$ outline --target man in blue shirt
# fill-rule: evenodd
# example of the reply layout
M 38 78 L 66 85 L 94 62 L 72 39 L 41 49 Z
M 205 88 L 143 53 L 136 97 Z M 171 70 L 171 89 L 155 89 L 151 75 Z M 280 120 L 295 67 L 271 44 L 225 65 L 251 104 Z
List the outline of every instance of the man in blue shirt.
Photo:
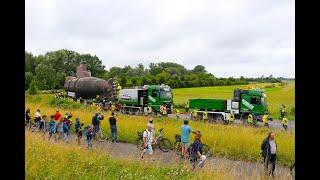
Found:
M 181 126 L 181 137 L 182 153 L 183 158 L 186 154 L 190 144 L 190 139 L 189 137 L 191 132 L 195 134 L 197 132 L 193 132 L 192 128 L 188 125 L 189 120 L 184 120 L 184 125 Z

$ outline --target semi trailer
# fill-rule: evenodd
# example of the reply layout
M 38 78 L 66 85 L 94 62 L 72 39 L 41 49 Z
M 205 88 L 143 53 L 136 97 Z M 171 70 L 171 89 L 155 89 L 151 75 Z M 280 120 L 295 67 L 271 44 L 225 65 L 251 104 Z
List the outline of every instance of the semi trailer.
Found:
M 248 90 L 242 89 L 235 89 L 233 94 L 233 98 L 231 99 L 189 99 L 189 108 L 198 110 L 198 116 L 202 116 L 204 112 L 208 112 L 208 121 L 223 121 L 227 122 L 229 118 L 231 113 L 234 114 L 235 118 L 241 120 L 245 123 L 247 120 L 250 113 L 253 117 L 254 121 L 261 121 L 264 114 L 268 112 L 267 97 L 264 90 L 260 89 L 252 89 Z

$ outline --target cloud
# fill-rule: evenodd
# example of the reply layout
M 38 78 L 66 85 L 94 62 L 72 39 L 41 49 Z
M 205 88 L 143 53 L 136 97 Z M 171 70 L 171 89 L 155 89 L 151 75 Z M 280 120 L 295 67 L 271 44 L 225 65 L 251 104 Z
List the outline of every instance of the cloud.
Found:
M 295 56 L 294 1 L 285 1 L 267 0 L 259 1 L 247 0 L 239 1 L 235 0 L 215 1 L 192 0 L 188 1 L 172 0 L 153 1 L 147 0 L 129 1 L 110 1 L 96 0 L 88 1 L 80 0 L 58 1 L 26 0 L 26 50 L 36 55 L 63 48 L 97 55 L 106 67 L 143 64 L 147 66 L 150 62 L 167 61 L 172 61 L 183 64 L 188 68 L 192 68 L 198 64 L 205 65 L 208 71 L 217 76 L 229 77 L 270 75 L 289 77 L 294 77 L 295 67 Z

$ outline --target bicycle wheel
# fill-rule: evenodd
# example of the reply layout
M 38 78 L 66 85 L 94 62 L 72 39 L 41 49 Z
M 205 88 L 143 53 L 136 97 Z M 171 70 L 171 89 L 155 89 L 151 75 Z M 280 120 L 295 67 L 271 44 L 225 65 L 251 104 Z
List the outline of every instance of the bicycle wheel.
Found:
M 136 144 L 137 148 L 141 149 L 140 148 L 142 147 L 143 143 L 142 139 L 141 138 L 137 138 L 136 140 Z
M 290 172 L 293 177 L 295 177 L 295 162 L 290 168 Z
M 165 138 L 164 138 L 160 140 L 159 141 L 159 149 L 164 152 L 168 152 L 171 148 L 172 147 L 172 143 L 170 142 L 171 141 Z
M 208 145 L 204 144 L 203 145 L 203 149 L 202 147 L 203 153 L 207 158 L 212 156 L 212 152 L 211 149 Z
M 183 155 L 181 153 L 182 149 L 181 142 L 177 141 L 174 143 L 174 149 L 177 155 Z

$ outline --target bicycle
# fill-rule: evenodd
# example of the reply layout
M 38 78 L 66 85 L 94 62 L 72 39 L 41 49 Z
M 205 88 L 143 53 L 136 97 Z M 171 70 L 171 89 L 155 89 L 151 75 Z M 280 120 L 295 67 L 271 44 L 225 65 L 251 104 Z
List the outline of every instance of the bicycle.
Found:
M 98 131 L 94 133 L 93 138 L 95 140 L 100 142 L 104 142 L 104 141 L 108 140 L 108 137 L 104 136 L 104 134 L 102 128 L 101 129 L 100 126 Z
M 162 128 L 158 130 L 156 130 L 160 133 L 155 139 L 155 144 L 154 142 L 153 146 L 158 146 L 160 150 L 164 152 L 167 152 L 171 149 L 172 145 L 172 144 L 169 139 L 163 137 L 163 128 Z M 138 132 L 137 131 L 138 137 L 136 141 L 137 148 L 143 148 L 144 143 L 143 142 L 143 131 L 139 131 Z
M 175 137 L 174 147 L 177 155 L 183 156 L 182 155 L 182 150 L 181 135 L 176 134 Z M 212 156 L 212 152 L 211 148 L 207 145 L 206 144 L 202 144 L 203 148 L 202 146 L 203 155 L 204 155 L 208 158 Z M 190 146 L 187 150 L 187 154 L 189 154 L 190 150 Z

